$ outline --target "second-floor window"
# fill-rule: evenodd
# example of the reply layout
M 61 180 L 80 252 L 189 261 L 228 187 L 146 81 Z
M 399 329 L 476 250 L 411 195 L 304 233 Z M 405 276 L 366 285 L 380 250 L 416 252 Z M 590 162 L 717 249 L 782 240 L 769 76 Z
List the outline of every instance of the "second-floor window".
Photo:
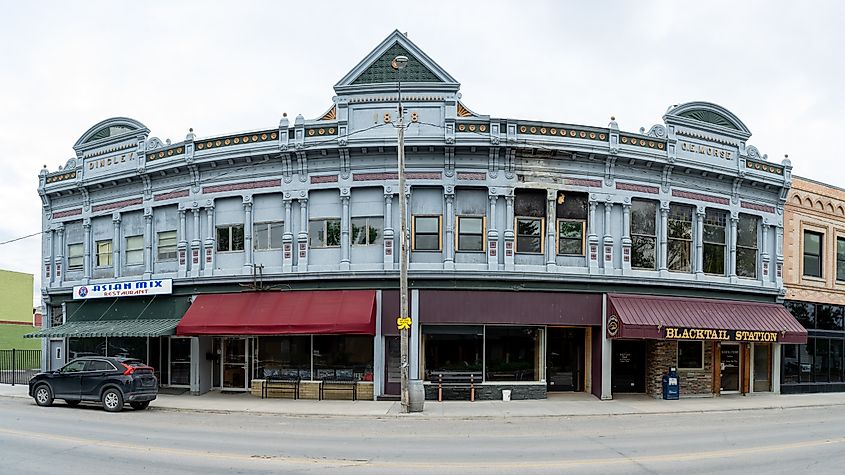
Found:
M 557 255 L 583 255 L 587 217 L 587 195 L 583 193 L 558 192 L 556 201 L 557 233 Z
M 686 272 L 691 272 L 692 217 L 693 215 L 693 208 L 689 206 L 670 204 L 668 219 L 668 239 L 667 262 L 669 271 Z
M 381 245 L 383 241 L 382 234 L 384 223 L 383 217 L 355 217 L 351 219 L 352 232 L 351 239 L 351 244 L 357 246 Z
M 842 282 L 840 281 L 845 281 L 845 238 L 837 237 L 837 244 L 836 267 L 836 280 Z
M 105 267 L 112 266 L 112 240 L 105 240 L 101 241 L 96 241 L 96 267 Z
M 67 270 L 71 271 L 74 270 L 79 270 L 83 269 L 84 255 L 84 247 L 82 243 L 77 243 L 73 244 L 69 244 L 68 247 L 67 266 Z
M 737 226 L 736 272 L 737 276 L 749 278 L 757 278 L 758 237 L 758 218 L 750 215 L 740 214 Z
M 705 273 L 723 275 L 725 274 L 726 244 L 726 219 L 727 215 L 724 211 L 708 208 L 705 213 L 703 235 L 703 269 Z
M 254 236 L 254 249 L 259 250 L 281 249 L 282 245 L 284 230 L 284 222 L 261 222 L 255 223 L 253 232 Z
M 129 236 L 125 238 L 125 262 L 126 266 L 143 264 L 144 250 L 143 251 L 144 241 L 143 236 L 139 235 L 135 236 Z
M 653 201 L 637 200 L 632 200 L 630 215 L 630 234 L 632 242 L 631 247 L 631 266 L 635 268 L 652 270 L 656 269 L 656 246 L 657 242 L 656 229 L 657 203 Z
M 484 232 L 485 225 L 483 217 L 471 216 L 458 216 L 457 221 L 457 251 L 484 251 Z
M 440 216 L 413 216 L 413 234 L 412 247 L 414 251 L 438 251 L 441 249 L 440 228 Z
M 341 233 L 340 219 L 334 218 L 328 218 L 322 219 L 311 220 L 309 226 L 309 246 L 313 248 L 340 247 Z
M 162 231 L 157 234 L 157 240 L 158 244 L 157 249 L 157 260 L 160 261 L 175 260 L 177 256 L 177 234 L 175 230 L 170 231 Z
M 516 234 L 516 253 L 543 254 L 546 207 L 546 190 L 515 190 L 514 206 Z
M 244 251 L 244 226 L 241 224 L 237 225 L 229 225 L 217 227 L 217 252 Z
M 822 249 L 823 237 L 821 233 L 809 231 L 804 231 L 803 242 L 803 275 L 811 277 L 822 277 Z

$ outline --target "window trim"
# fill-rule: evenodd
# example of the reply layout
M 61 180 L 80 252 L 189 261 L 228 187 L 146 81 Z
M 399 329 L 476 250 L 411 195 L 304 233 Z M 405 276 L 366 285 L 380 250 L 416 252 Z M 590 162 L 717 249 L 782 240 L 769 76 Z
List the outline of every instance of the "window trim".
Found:
M 308 223 L 308 247 L 312 249 L 336 249 L 341 247 L 343 239 L 342 238 L 343 233 L 342 224 L 342 219 L 339 217 L 317 217 L 315 218 L 309 218 Z M 312 227 L 316 222 L 322 222 L 322 226 L 324 235 L 324 245 L 317 246 L 313 245 L 310 239 Z M 330 221 L 337 221 L 340 229 L 340 236 L 338 236 L 338 245 L 327 245 L 328 238 L 327 223 Z M 351 238 L 351 232 L 350 234 L 350 240 Z
M 95 268 L 108 268 L 114 266 L 113 258 L 114 244 L 112 239 L 103 240 L 95 241 Z M 100 252 L 100 246 L 108 244 L 109 249 L 107 253 Z M 101 264 L 101 256 L 106 256 L 107 258 L 108 264 Z
M 177 230 L 167 230 L 163 231 L 158 231 L 155 236 L 156 242 L 156 262 L 165 262 L 176 261 L 178 257 L 178 234 Z M 173 257 L 168 257 L 162 258 L 161 256 L 162 254 L 161 235 L 165 233 L 173 233 L 174 238 L 173 251 Z M 216 234 L 215 237 L 216 240 Z
M 530 255 L 545 255 L 545 223 L 546 219 L 542 217 L 520 216 L 514 216 L 514 253 Z M 518 232 L 518 222 L 521 220 L 539 220 L 541 225 L 540 228 L 540 249 L 538 252 L 520 251 L 518 247 L 519 238 L 520 234 Z M 522 235 L 526 237 L 531 235 Z
M 485 253 L 487 248 L 486 243 L 487 238 L 486 237 L 487 230 L 486 225 L 486 215 L 457 215 L 456 218 L 455 241 L 455 252 L 476 253 Z M 472 250 L 460 249 L 459 245 L 460 241 L 459 239 L 461 235 L 460 230 L 460 221 L 464 218 L 476 219 L 480 218 L 482 220 L 481 239 L 481 250 Z M 472 233 L 464 233 L 466 235 L 471 236 L 475 236 L 478 234 Z
M 282 220 L 278 220 L 274 221 L 262 221 L 253 223 L 253 251 L 270 251 L 281 250 L 284 246 L 285 222 Z M 272 247 L 272 240 L 271 225 L 274 224 L 281 224 L 282 228 L 282 242 L 279 243 L 279 247 Z M 256 236 L 260 232 L 266 232 L 267 236 L 267 242 L 269 247 L 265 248 L 257 248 L 258 240 Z M 264 224 L 265 229 L 256 229 Z
M 81 243 L 75 243 L 67 244 L 67 271 L 76 271 L 84 269 L 84 244 L 80 242 Z M 71 255 L 70 249 L 75 246 L 79 246 L 80 252 L 78 256 Z M 79 259 L 80 265 L 71 265 L 71 259 Z
M 555 237 L 555 254 L 558 256 L 586 256 L 586 232 L 587 220 L 564 218 L 556 218 Z M 581 243 L 581 250 L 580 254 L 568 254 L 560 253 L 560 222 L 572 222 L 581 223 L 581 235 L 580 239 Z
M 825 233 L 822 231 L 815 230 L 802 227 L 801 242 L 801 277 L 810 279 L 811 280 L 824 280 L 824 265 L 823 261 L 824 249 L 824 243 Z M 814 275 L 806 274 L 805 257 L 807 255 L 806 248 L 806 234 L 809 233 L 819 236 L 819 253 L 817 256 L 819 260 L 819 275 Z
M 144 235 L 142 234 L 137 235 L 125 236 L 124 239 L 125 248 L 123 252 L 124 265 L 125 267 L 136 266 L 144 265 Z M 130 263 L 128 257 L 131 252 L 136 252 L 140 250 L 141 256 L 141 261 L 136 263 Z M 129 248 L 129 239 L 136 238 L 141 237 L 141 244 L 140 248 Z
M 677 370 L 705 370 L 705 360 L 704 341 L 693 340 L 691 341 L 679 341 L 676 348 L 676 352 Z M 688 344 L 690 343 L 696 343 L 700 344 L 701 354 L 701 367 L 682 367 L 680 364 L 680 344 Z
M 442 252 L 443 245 L 442 220 L 442 215 L 428 214 L 421 214 L 417 215 L 412 215 L 411 232 L 411 250 L 415 252 Z M 416 224 L 417 218 L 437 218 L 438 222 L 438 245 L 437 249 L 417 249 L 416 244 L 416 238 L 417 234 L 416 229 Z M 431 235 L 434 233 L 421 233 L 425 235 Z
M 238 227 L 242 228 L 245 236 L 245 228 L 244 224 L 228 224 L 224 225 L 219 225 L 215 226 L 215 240 L 216 242 L 215 249 L 217 253 L 228 253 L 245 252 L 245 249 L 236 250 L 232 249 L 233 247 L 233 234 L 232 229 Z M 228 250 L 220 250 L 219 245 L 220 245 L 218 237 L 219 231 L 221 229 L 228 229 Z M 246 247 L 244 241 L 243 245 L 244 249 Z
M 362 247 L 377 246 L 380 244 L 369 242 L 369 232 L 367 232 L 367 244 L 356 244 L 353 233 L 352 221 L 356 219 L 366 219 L 366 226 L 368 230 L 371 227 L 369 223 L 370 223 L 370 219 L 381 219 L 382 225 L 380 232 L 379 238 L 381 239 L 383 246 L 384 238 L 384 216 L 374 215 L 368 215 L 364 216 L 355 216 L 349 218 L 350 226 L 349 232 L 350 240 L 350 247 Z

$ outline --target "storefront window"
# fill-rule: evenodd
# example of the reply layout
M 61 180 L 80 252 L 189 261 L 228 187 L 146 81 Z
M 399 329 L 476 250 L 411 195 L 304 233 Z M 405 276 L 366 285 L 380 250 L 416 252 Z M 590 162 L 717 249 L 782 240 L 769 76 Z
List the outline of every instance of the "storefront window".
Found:
M 85 356 L 106 356 L 106 338 L 102 337 L 97 338 L 68 338 L 68 355 L 69 359 L 72 359 Z
M 311 336 L 279 336 L 277 337 L 258 337 L 258 354 L 256 378 L 278 377 L 292 379 L 298 378 L 307 379 L 311 378 L 310 368 L 311 362 L 310 356 Z
M 737 226 L 736 272 L 739 277 L 753 278 L 757 278 L 758 234 L 758 218 L 750 215 L 740 214 Z
M 799 345 L 783 345 L 783 383 L 799 383 L 799 371 L 798 348 Z
M 149 364 L 147 352 L 147 338 L 143 337 L 107 337 L 108 351 L 107 356 L 126 358 L 136 358 Z
M 816 305 L 816 315 L 817 329 L 826 330 L 834 330 L 843 331 L 843 307 L 834 305 Z
M 816 311 L 815 313 L 816 308 L 814 304 L 794 301 L 787 301 L 783 303 L 786 307 L 799 322 L 803 325 L 805 329 L 815 329 Z
M 703 369 L 704 365 L 703 356 L 703 342 L 699 341 L 678 341 L 678 368 L 683 369 Z
M 693 208 L 689 206 L 670 204 L 668 220 L 668 268 L 671 271 L 686 272 L 691 272 L 692 217 L 693 213 Z
M 435 380 L 437 372 L 482 372 L 483 337 L 483 328 L 479 326 L 425 326 L 423 329 L 426 379 Z
M 630 213 L 631 219 L 630 223 L 631 247 L 631 266 L 635 268 L 652 270 L 656 269 L 656 225 L 657 203 L 653 201 L 636 200 L 632 200 Z
M 373 381 L 373 337 L 360 335 L 314 335 L 313 340 L 313 348 L 314 368 L 316 379 L 330 378 L 335 379 L 346 379 L 362 381 Z
M 814 378 L 812 378 L 814 346 L 814 341 L 812 338 L 808 340 L 807 344 L 798 345 L 799 368 L 800 372 L 800 382 L 812 382 Z
M 843 382 L 843 346 L 845 345 L 845 341 L 838 339 L 830 339 L 830 382 Z
M 829 340 L 821 338 L 817 338 L 815 341 L 815 349 L 814 372 L 815 382 L 829 382 L 829 377 L 830 362 L 829 353 Z
M 725 228 L 727 215 L 724 211 L 708 208 L 706 212 L 704 220 L 703 239 L 703 262 L 704 272 L 710 274 L 725 275 L 726 245 L 726 235 Z
M 485 381 L 538 381 L 540 377 L 540 371 L 542 332 L 538 327 L 501 327 L 487 326 L 485 331 L 486 337 L 486 358 Z

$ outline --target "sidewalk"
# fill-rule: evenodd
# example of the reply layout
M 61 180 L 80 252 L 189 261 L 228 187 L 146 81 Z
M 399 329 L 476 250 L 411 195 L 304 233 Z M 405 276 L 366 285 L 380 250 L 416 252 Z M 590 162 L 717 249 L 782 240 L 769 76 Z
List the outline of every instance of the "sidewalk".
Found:
M 633 415 L 766 409 L 781 409 L 826 406 L 845 406 L 845 393 L 833 393 L 790 395 L 759 394 L 747 396 L 733 395 L 714 398 L 693 398 L 676 401 L 663 401 L 640 395 L 621 395 L 610 401 L 601 401 L 588 394 L 553 394 L 546 400 L 512 401 L 450 401 L 442 402 L 426 401 L 424 412 L 420 414 L 402 415 L 399 402 L 365 401 L 262 399 L 243 393 L 230 394 L 214 391 L 201 396 L 160 394 L 150 407 L 157 409 L 224 413 L 239 412 L 301 416 L 383 417 L 452 418 L 466 419 L 479 418 Z M 26 385 L 0 385 L 0 397 L 28 398 Z

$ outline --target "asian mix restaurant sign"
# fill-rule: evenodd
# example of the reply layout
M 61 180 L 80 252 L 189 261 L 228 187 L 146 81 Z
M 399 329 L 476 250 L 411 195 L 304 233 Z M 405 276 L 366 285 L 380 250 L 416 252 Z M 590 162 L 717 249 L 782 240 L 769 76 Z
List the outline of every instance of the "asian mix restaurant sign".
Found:
M 732 341 L 755 342 L 778 342 L 778 332 L 774 331 L 721 330 L 709 329 L 666 327 L 664 330 L 664 338 L 668 340 L 709 340 Z
M 172 294 L 172 279 L 153 279 L 146 280 L 122 282 L 103 284 L 95 284 L 75 286 L 73 290 L 73 296 L 74 300 L 85 299 L 108 298 L 168 294 Z

